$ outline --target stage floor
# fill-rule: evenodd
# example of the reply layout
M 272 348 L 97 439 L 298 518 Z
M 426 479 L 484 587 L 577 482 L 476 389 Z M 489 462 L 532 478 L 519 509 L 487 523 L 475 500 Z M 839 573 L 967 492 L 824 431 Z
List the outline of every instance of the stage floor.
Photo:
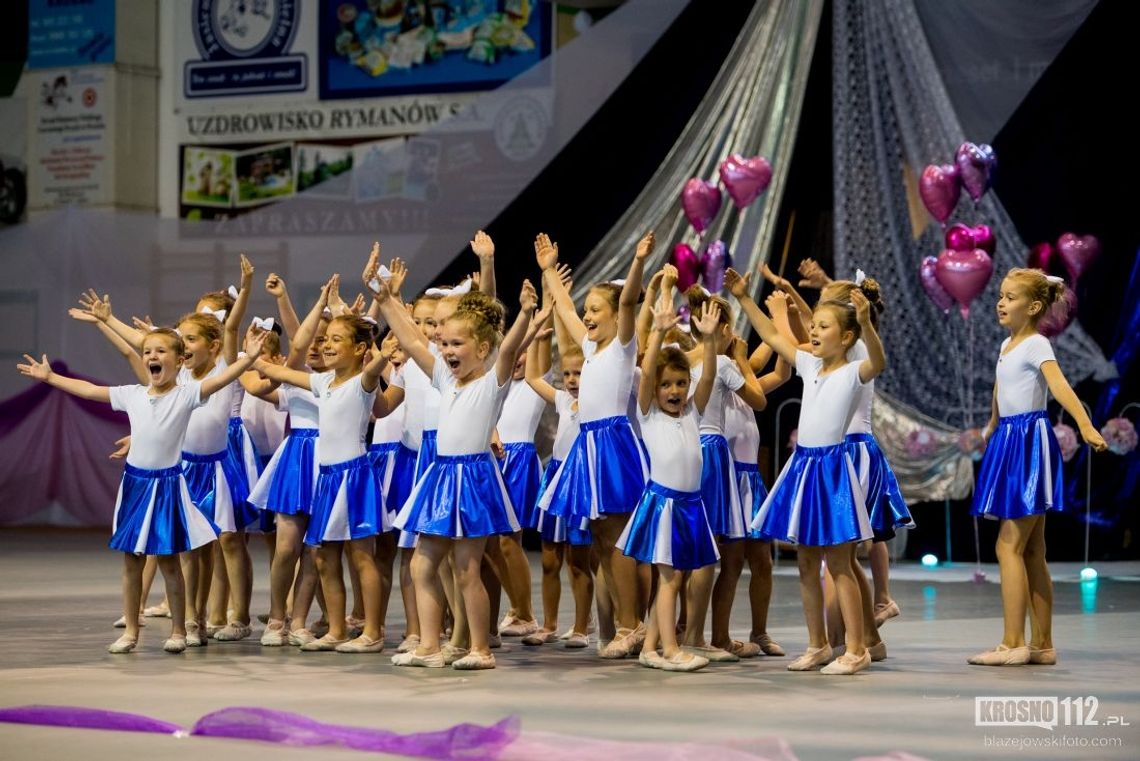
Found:
M 174 657 L 160 651 L 168 629 L 164 620 L 149 619 L 138 651 L 128 656 L 109 656 L 104 648 L 119 635 L 109 625 L 119 614 L 119 556 L 106 549 L 102 533 L 0 531 L 0 707 L 35 704 L 72 705 L 138 713 L 189 727 L 204 714 L 228 706 L 256 706 L 304 714 L 317 720 L 405 732 L 437 730 L 465 721 L 488 725 L 518 714 L 523 732 L 559 733 L 569 746 L 575 737 L 611 740 L 704 743 L 741 739 L 743 749 L 769 747 L 749 740 L 779 737 L 797 759 L 851 759 L 899 751 L 930 759 L 1027 758 L 1068 759 L 1140 759 L 1140 565 L 1102 563 L 1098 582 L 1079 584 L 1076 564 L 1056 564 L 1054 637 L 1061 662 L 1055 667 L 988 668 L 967 666 L 965 657 L 1001 641 L 1001 608 L 996 566 L 987 567 L 987 583 L 972 583 L 972 566 L 932 570 L 898 566 L 891 587 L 903 613 L 882 628 L 890 658 L 853 678 L 786 672 L 787 658 L 763 658 L 710 667 L 696 674 L 669 674 L 640 667 L 635 661 L 603 661 L 589 650 L 569 651 L 556 646 L 528 648 L 511 639 L 497 652 L 498 668 L 488 672 L 396 668 L 382 655 L 303 654 L 291 648 L 260 648 L 256 637 L 240 643 L 218 643 Z M 87 761 L 127 757 L 276 759 L 351 758 L 358 751 L 293 748 L 261 743 L 0 724 L 0 757 L 15 759 L 83 758 Z M 977 696 L 1095 697 L 1097 726 L 1066 726 L 1063 707 L 1057 728 L 974 726 Z M 768 630 L 791 654 L 798 654 L 807 643 L 793 562 L 784 560 L 778 569 Z M 255 539 L 255 613 L 267 609 L 265 551 Z M 740 585 L 733 621 L 736 637 L 748 634 L 747 575 Z M 400 596 L 394 593 L 387 623 L 389 647 L 393 649 L 403 626 Z M 1033 749 L 994 745 L 1015 738 L 1038 744 Z M 568 588 L 564 588 L 562 622 L 570 621 Z M 533 556 L 536 602 L 540 574 Z

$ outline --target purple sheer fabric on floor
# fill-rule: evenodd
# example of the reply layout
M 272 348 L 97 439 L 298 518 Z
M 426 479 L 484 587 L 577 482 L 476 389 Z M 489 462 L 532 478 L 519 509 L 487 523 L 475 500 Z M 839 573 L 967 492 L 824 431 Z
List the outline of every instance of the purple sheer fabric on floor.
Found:
M 123 465 L 121 461 L 108 459 L 116 440 L 130 433 L 126 414 L 113 411 L 109 404 L 87 401 L 40 383 L 0 403 L 0 477 L 0 525 L 13 525 L 31 521 L 80 526 L 110 526 Z M 53 370 L 63 375 L 90 381 L 98 385 L 109 385 L 104 382 L 70 372 L 64 362 L 52 362 Z M 45 514 L 53 505 L 66 512 L 66 516 Z
M 89 729 L 173 734 L 182 730 L 180 726 L 137 714 L 69 706 L 56 706 L 32 705 L 0 709 L 0 722 Z

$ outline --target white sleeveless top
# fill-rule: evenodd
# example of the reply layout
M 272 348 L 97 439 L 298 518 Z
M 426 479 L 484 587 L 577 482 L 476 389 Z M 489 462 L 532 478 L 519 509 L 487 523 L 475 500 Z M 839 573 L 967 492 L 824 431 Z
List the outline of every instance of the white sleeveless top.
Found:
M 148 386 L 136 385 L 110 387 L 109 393 L 112 410 L 127 412 L 130 423 L 131 446 L 126 458 L 127 465 L 148 470 L 160 470 L 180 465 L 187 426 L 193 412 L 202 406 L 200 382 L 191 380 L 179 384 L 161 396 L 150 396 Z
M 699 416 L 694 405 L 690 400 L 679 417 L 673 417 L 664 412 L 654 403 L 646 416 L 639 413 L 640 425 L 650 461 L 650 479 L 663 486 L 680 491 L 691 492 L 700 490 L 703 465 L 703 459 L 700 445 Z
M 1040 369 L 1042 363 L 1056 360 L 1052 345 L 1047 338 L 1041 335 L 1035 335 L 1023 340 L 1008 353 L 1004 353 L 1011 339 L 1007 338 L 1003 341 L 996 368 L 997 400 L 1000 418 L 1046 409 L 1049 390 L 1047 383 Z
M 823 360 L 803 351 L 796 351 L 796 371 L 803 378 L 804 386 L 798 426 L 797 444 L 811 448 L 841 444 L 849 427 L 858 399 L 858 393 L 864 385 L 859 379 L 859 362 L 848 362 L 825 376 L 820 376 Z
M 637 353 L 637 343 L 634 337 L 623 347 L 615 337 L 605 349 L 599 352 L 596 343 L 584 338 L 582 345 L 584 357 L 578 400 L 580 419 L 582 423 L 618 416 L 629 416 L 630 399 Z

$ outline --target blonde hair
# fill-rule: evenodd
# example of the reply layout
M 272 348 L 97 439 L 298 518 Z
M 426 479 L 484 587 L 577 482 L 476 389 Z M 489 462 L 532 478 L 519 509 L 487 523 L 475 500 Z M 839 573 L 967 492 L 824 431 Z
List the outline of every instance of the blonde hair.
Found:
M 827 284 L 823 290 L 832 294 L 827 300 L 850 302 L 852 290 L 860 290 L 871 306 L 871 323 L 877 328 L 880 315 L 885 312 L 886 306 L 882 296 L 881 285 L 873 278 L 866 276 L 861 284 L 846 280 L 836 280 Z
M 1063 280 L 1057 279 L 1053 280 L 1043 271 L 1039 269 L 1023 268 L 1013 268 L 1006 274 L 1005 278 L 1016 282 L 1024 288 L 1031 301 L 1040 301 L 1044 307 L 1039 312 L 1029 316 L 1034 325 L 1046 314 L 1051 312 L 1057 317 L 1062 319 L 1067 315 L 1069 307 L 1065 300 L 1066 286 Z
M 497 348 L 503 337 L 499 329 L 505 318 L 506 311 L 502 303 L 481 292 L 472 292 L 462 296 L 454 312 L 446 321 L 461 320 L 465 322 L 472 336 L 479 342 L 489 343 L 492 348 Z
M 232 309 L 236 300 L 225 290 L 206 292 L 199 298 L 199 303 L 206 302 L 213 310 L 225 310 L 227 315 Z
M 851 331 L 855 337 L 852 345 L 860 339 L 862 334 L 861 326 L 856 317 L 855 309 L 851 303 L 834 299 L 829 299 L 819 302 L 813 311 L 826 309 L 836 315 L 842 332 Z
M 185 345 L 180 335 L 173 328 L 159 327 L 150 331 L 143 336 L 142 343 L 144 349 L 148 339 L 152 337 L 161 337 L 167 339 L 176 355 L 182 356 L 185 352 Z
M 656 372 L 655 381 L 659 384 L 661 380 L 663 372 L 667 369 L 673 369 L 681 372 L 688 376 L 690 375 L 691 367 L 688 359 L 685 353 L 681 349 L 670 346 L 661 348 L 656 360 Z
M 377 325 L 355 314 L 345 314 L 333 318 L 328 325 L 339 322 L 345 325 L 348 329 L 354 344 L 363 343 L 370 347 L 376 337 Z
M 194 325 L 200 332 L 204 339 L 208 341 L 220 341 L 222 338 L 223 324 L 212 314 L 196 312 L 187 314 L 180 319 L 178 324 L 181 325 L 187 323 Z
M 700 284 L 694 284 L 684 293 L 690 309 L 691 315 L 695 317 L 699 315 L 704 305 L 710 302 L 715 303 L 721 309 L 717 327 L 730 325 L 732 315 L 731 306 L 725 298 L 708 293 Z M 694 336 L 699 336 L 700 332 L 694 320 L 690 320 L 690 326 Z

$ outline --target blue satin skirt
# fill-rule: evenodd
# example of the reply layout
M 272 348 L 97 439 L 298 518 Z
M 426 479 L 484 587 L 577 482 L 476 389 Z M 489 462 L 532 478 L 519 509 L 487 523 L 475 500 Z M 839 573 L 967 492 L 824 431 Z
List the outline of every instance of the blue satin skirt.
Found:
M 371 537 L 391 529 L 391 520 L 386 508 L 378 477 L 367 456 L 362 455 L 351 460 L 330 465 L 320 465 L 312 512 L 304 540 L 305 544 L 317 546 L 325 542 L 340 542 Z
M 299 428 L 292 430 L 274 454 L 247 500 L 254 506 L 267 511 L 289 515 L 311 515 L 318 474 L 316 454 L 319 430 L 310 428 Z
M 427 469 L 435 459 L 437 454 L 437 430 L 431 429 L 422 431 L 421 445 L 418 451 L 415 464 L 415 474 L 413 485 L 423 476 Z
M 701 492 L 709 522 L 715 536 L 726 539 L 742 539 L 749 533 L 748 516 L 742 503 L 728 440 L 721 434 L 701 434 L 700 439 L 703 462 L 701 482 Z
M 553 543 L 566 543 L 579 546 L 588 546 L 592 544 L 592 535 L 589 528 L 568 527 L 565 519 L 554 516 L 536 507 L 531 513 L 532 522 L 528 527 L 539 532 L 543 541 Z M 548 486 L 550 481 L 561 465 L 561 461 L 551 459 L 544 470 L 538 492 L 539 500 Z
M 213 454 L 198 454 L 183 452 L 183 472 L 193 504 L 224 533 L 243 530 L 258 520 L 258 510 L 248 503 L 248 491 L 245 486 L 245 473 L 239 470 L 236 461 L 224 450 Z
M 971 513 L 995 519 L 1015 519 L 1043 513 L 1048 510 L 1064 510 L 1062 460 L 1059 446 L 1045 410 L 1000 418 L 996 429 L 989 441 L 976 479 Z
M 416 453 L 399 442 L 388 442 L 369 445 L 367 455 L 377 473 L 387 504 L 392 508 L 400 507 L 409 494 L 414 483 Z M 397 544 L 398 548 L 411 549 L 415 547 L 416 539 L 415 534 L 392 528 L 398 535 Z
M 871 539 L 873 535 L 863 493 L 848 447 L 842 444 L 818 447 L 798 446 L 778 477 L 752 524 L 761 540 L 778 540 L 810 546 L 827 546 Z
M 112 534 L 109 545 L 112 549 L 138 555 L 171 555 L 192 550 L 217 539 L 218 529 L 192 502 L 180 466 L 155 470 L 142 469 L 126 464 L 124 470 L 114 512 Z
M 875 541 L 888 541 L 894 537 L 896 529 L 900 527 L 915 528 L 915 523 L 903 498 L 896 478 L 886 458 L 872 434 L 847 434 L 845 441 L 850 451 L 864 493 L 870 521 Z
M 684 492 L 670 489 L 650 480 L 616 545 L 624 554 L 641 562 L 665 565 L 680 570 L 691 570 L 714 564 L 720 559 L 717 545 L 699 492 Z
M 466 538 L 515 533 L 521 528 L 498 466 L 490 452 L 450 456 L 438 455 L 413 490 L 395 520 L 396 527 L 413 533 L 456 538 Z
M 530 527 L 534 521 L 533 513 L 537 512 L 538 491 L 542 475 L 542 467 L 533 442 L 512 442 L 503 444 L 505 456 L 499 463 L 505 484 L 516 512 L 516 516 L 523 527 Z
M 586 528 L 586 521 L 612 514 L 625 514 L 631 512 L 640 500 L 649 476 L 648 468 L 642 447 L 635 437 L 627 416 L 616 416 L 583 423 L 567 457 L 552 479 L 539 504 L 539 508 L 582 528 Z
M 760 539 L 759 533 L 751 525 L 768 495 L 768 490 L 760 474 L 757 463 L 746 463 L 734 461 L 734 469 L 736 477 L 738 491 L 745 513 L 749 539 Z

